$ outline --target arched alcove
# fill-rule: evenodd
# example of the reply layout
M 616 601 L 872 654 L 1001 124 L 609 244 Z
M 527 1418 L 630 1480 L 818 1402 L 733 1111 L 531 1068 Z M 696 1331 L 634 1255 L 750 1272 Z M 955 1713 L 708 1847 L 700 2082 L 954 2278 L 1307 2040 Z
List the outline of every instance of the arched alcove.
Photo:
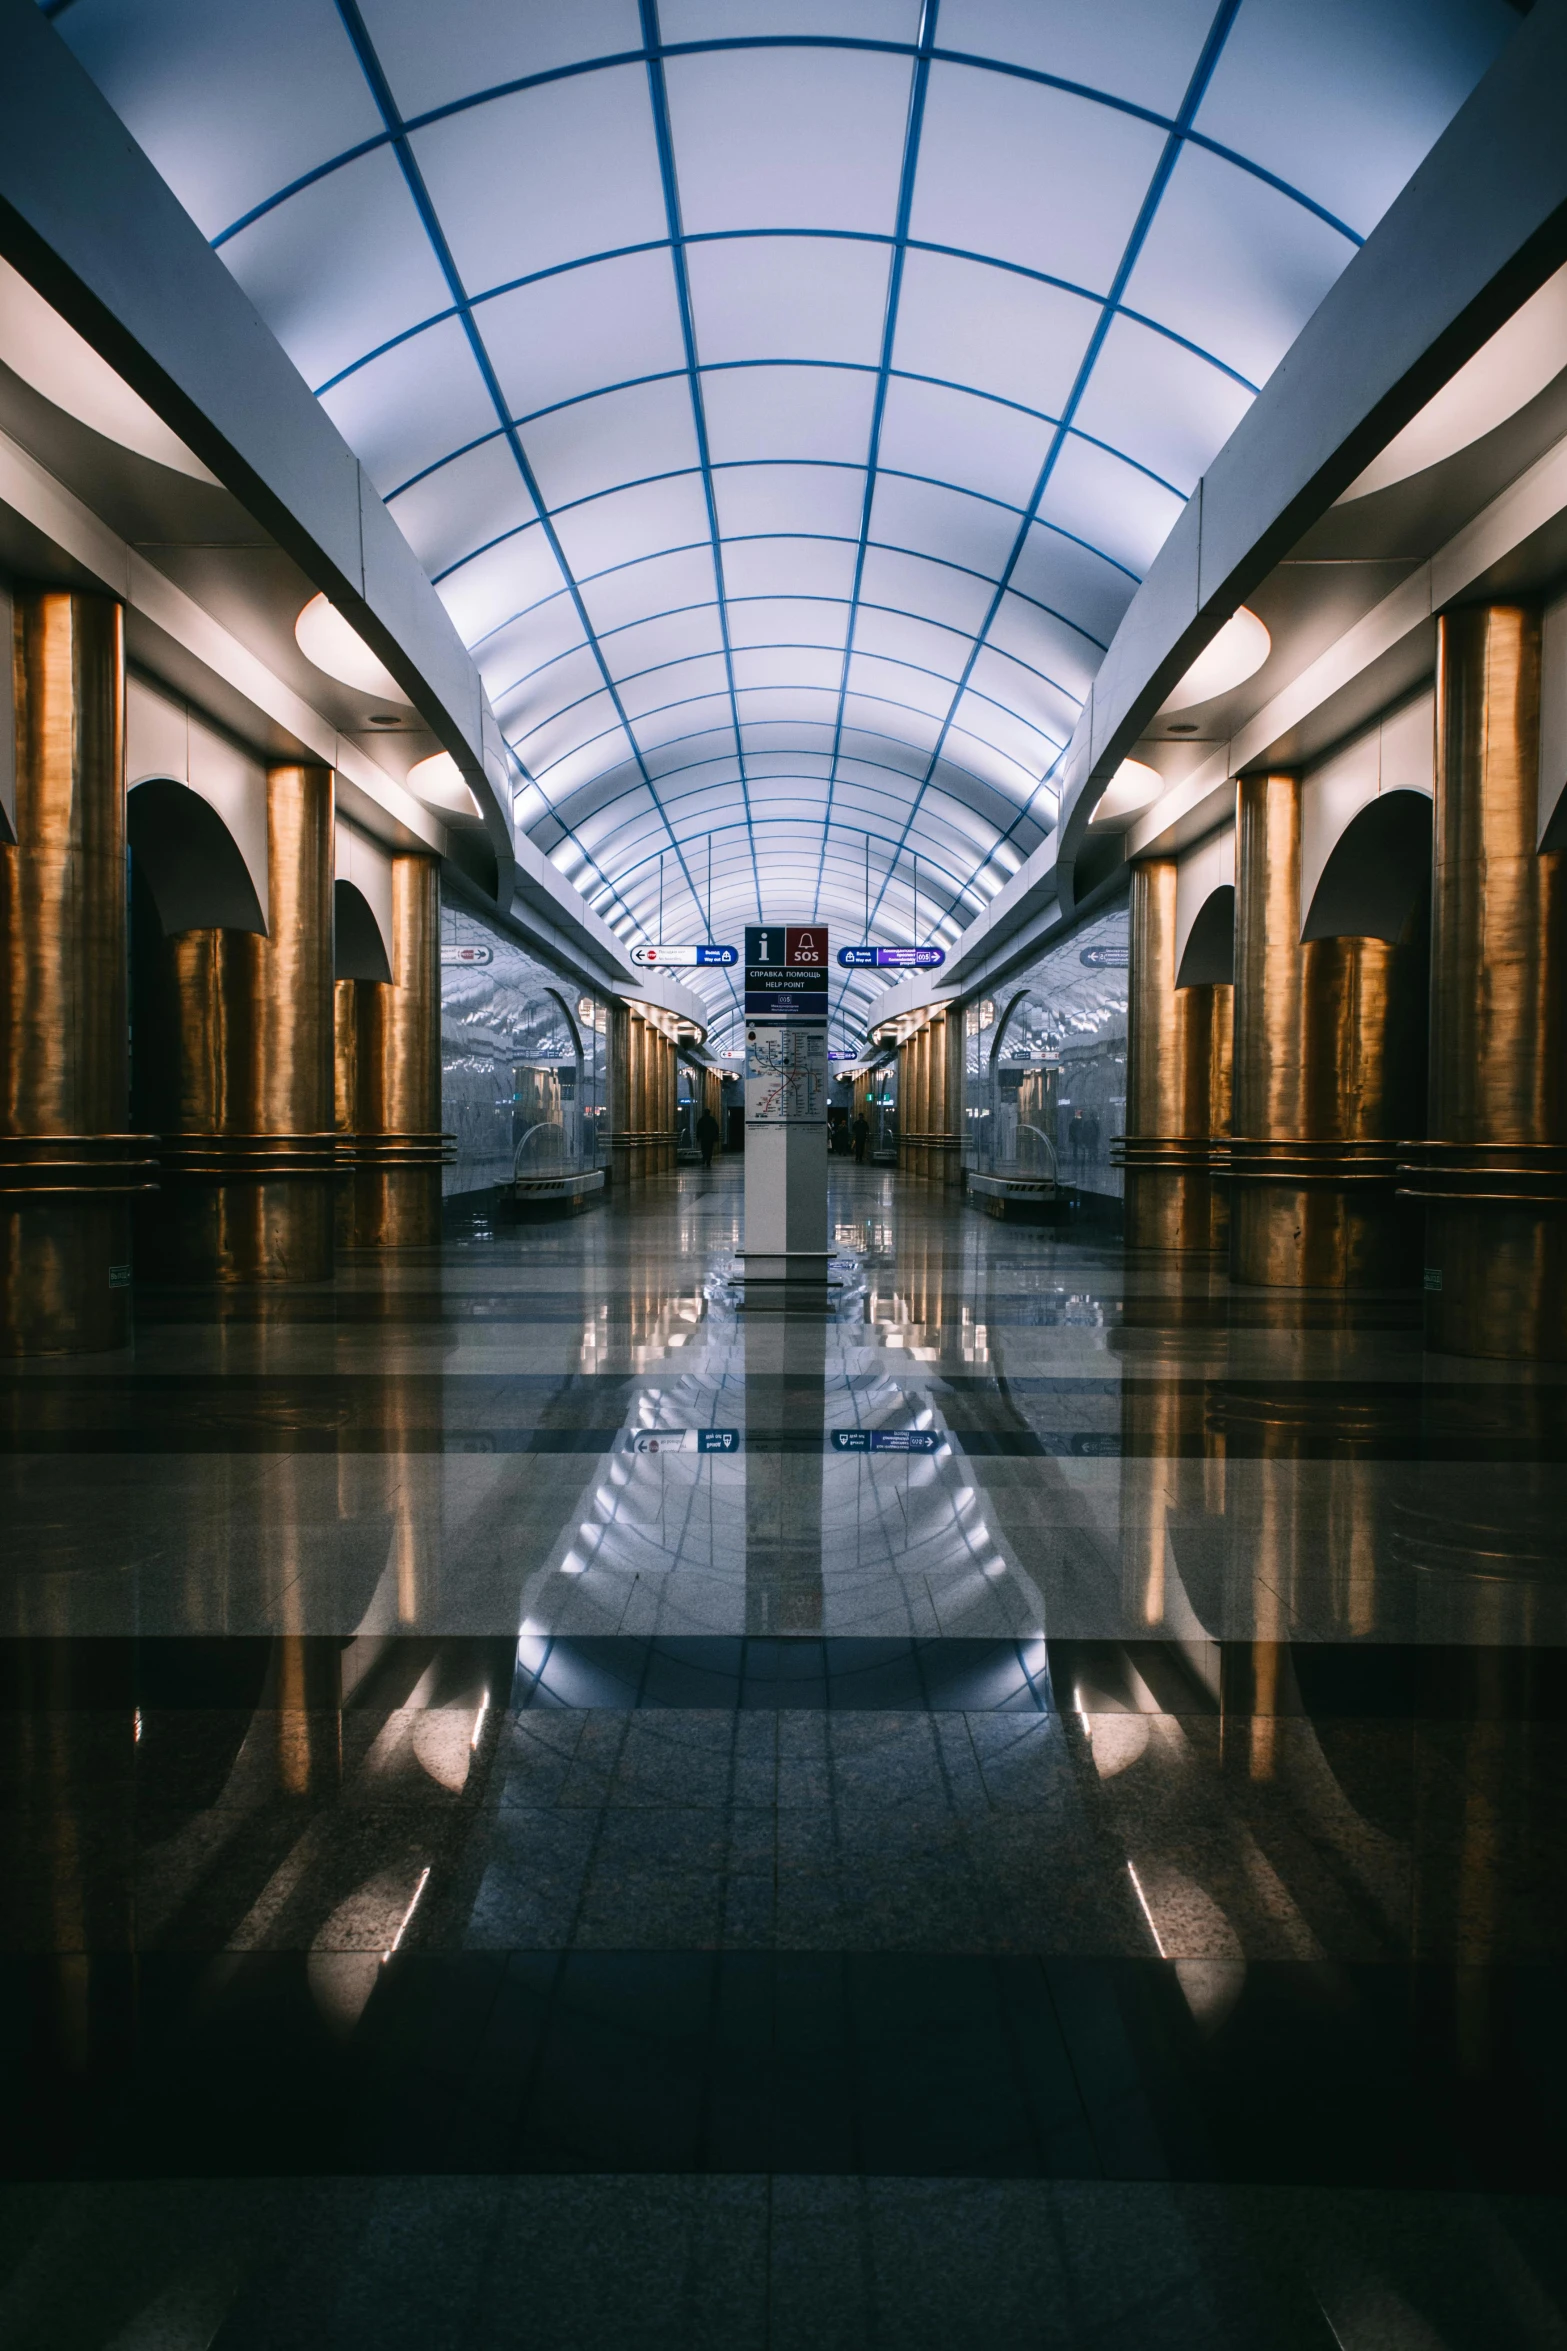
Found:
M 1235 889 L 1231 884 L 1215 888 L 1199 910 L 1187 939 L 1176 978 L 1176 988 L 1234 984 Z
M 393 978 L 386 944 L 373 911 L 363 893 L 352 883 L 338 878 L 334 890 L 334 971 L 335 979 L 390 983 Z
M 1377 938 L 1394 945 L 1413 943 L 1424 924 L 1431 888 L 1433 804 L 1424 793 L 1397 789 L 1370 802 L 1354 817 L 1330 853 L 1314 893 L 1302 931 L 1302 941 L 1355 937 Z
M 250 873 L 234 837 L 212 805 L 186 785 L 156 777 L 135 785 L 128 797 L 126 836 L 165 936 L 188 930 L 215 928 L 266 934 L 267 926 Z

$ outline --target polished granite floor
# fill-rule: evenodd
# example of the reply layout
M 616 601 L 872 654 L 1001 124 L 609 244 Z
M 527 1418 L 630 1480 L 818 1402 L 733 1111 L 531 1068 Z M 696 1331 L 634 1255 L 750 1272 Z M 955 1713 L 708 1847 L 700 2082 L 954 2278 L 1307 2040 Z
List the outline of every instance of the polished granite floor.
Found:
M 1567 1376 L 1423 1357 L 1417 1299 L 1235 1294 L 1212 1269 L 1128 1260 L 1101 1230 L 1003 1225 L 881 1170 L 834 1169 L 840 1286 L 829 1314 L 739 1313 L 725 1277 L 740 1228 L 740 1168 L 724 1162 L 563 1224 L 502 1223 L 458 1204 L 440 1252 L 354 1260 L 322 1290 L 141 1294 L 131 1355 L 0 1375 L 0 1832 L 4 1839 L 0 2346 L 47 2351 L 657 2346 L 1456 2351 L 1567 2345 L 1567 1445 Z

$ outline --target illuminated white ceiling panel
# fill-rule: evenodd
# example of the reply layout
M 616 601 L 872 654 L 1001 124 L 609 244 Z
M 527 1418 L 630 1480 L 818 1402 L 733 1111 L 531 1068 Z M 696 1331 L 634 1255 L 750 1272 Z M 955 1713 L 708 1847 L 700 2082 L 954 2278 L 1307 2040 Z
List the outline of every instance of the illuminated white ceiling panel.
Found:
M 1195 483 L 1311 312 L 1517 22 L 1507 0 L 825 0 L 321 0 L 43 0 L 50 15 L 237 275 L 366 464 L 470 645 L 519 764 L 517 821 L 627 939 L 665 932 L 734 938 L 746 919 L 823 916 L 842 934 L 906 942 L 918 902 L 920 935 L 953 938 L 1053 825 L 1053 771 L 1117 622 Z M 717 1043 L 732 1037 L 737 996 L 722 973 L 705 975 Z M 836 1001 L 852 1034 L 874 998 L 875 976 L 856 975 Z

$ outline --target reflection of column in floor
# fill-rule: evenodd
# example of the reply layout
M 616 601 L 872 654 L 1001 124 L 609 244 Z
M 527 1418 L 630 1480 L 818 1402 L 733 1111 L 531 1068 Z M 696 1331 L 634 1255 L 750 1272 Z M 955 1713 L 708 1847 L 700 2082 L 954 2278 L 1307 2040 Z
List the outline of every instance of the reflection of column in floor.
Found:
M 819 1630 L 822 1622 L 822 1497 L 827 1319 L 818 1313 L 752 1312 L 745 1316 L 744 1339 L 746 1414 L 746 1631 L 788 1635 Z

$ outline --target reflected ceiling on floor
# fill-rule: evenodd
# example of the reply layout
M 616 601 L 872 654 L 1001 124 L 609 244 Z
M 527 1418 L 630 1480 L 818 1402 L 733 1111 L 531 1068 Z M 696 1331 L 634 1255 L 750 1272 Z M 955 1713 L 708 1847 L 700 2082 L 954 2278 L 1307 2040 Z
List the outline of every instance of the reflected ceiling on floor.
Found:
M 1053 769 L 1117 621 L 1196 481 L 1310 313 L 1518 21 L 1502 0 L 851 0 L 268 0 L 57 0 L 47 11 L 266 317 L 381 489 L 471 648 L 518 762 L 517 821 L 628 941 L 663 934 L 735 938 L 746 919 L 826 918 L 839 938 L 905 943 L 918 936 L 950 944 L 1054 823 Z M 703 977 L 721 1046 L 736 1026 L 732 980 Z M 856 1036 L 877 982 L 857 974 L 835 1001 Z

